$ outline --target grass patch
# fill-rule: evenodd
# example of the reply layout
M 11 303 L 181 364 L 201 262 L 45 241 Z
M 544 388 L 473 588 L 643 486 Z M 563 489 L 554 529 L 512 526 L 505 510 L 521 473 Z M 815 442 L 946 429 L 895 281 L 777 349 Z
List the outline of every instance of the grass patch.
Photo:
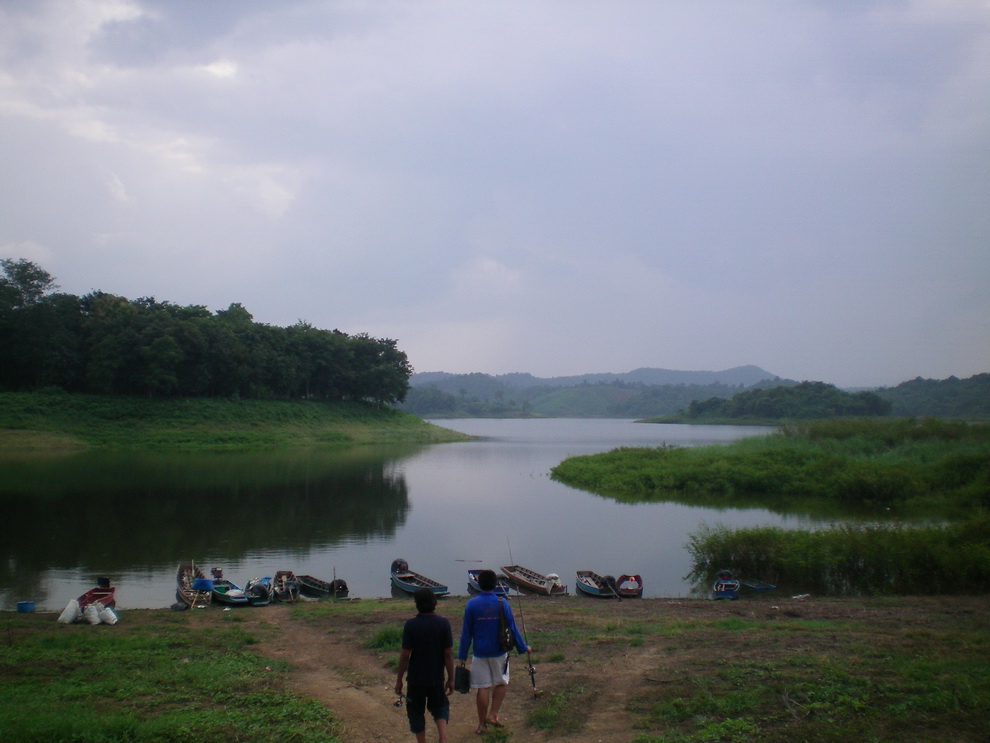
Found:
M 5 651 L 0 658 L 0 682 L 4 687 L 5 703 L 0 710 L 0 725 L 5 739 L 22 743 L 61 741 L 103 743 L 155 741 L 201 741 L 207 739 L 250 741 L 261 743 L 301 740 L 337 743 L 333 717 L 322 705 L 287 692 L 283 666 L 246 651 L 257 639 L 231 623 L 191 632 L 185 617 L 170 617 L 154 624 L 121 622 L 111 628 L 77 625 L 39 624 L 43 615 L 7 618 Z

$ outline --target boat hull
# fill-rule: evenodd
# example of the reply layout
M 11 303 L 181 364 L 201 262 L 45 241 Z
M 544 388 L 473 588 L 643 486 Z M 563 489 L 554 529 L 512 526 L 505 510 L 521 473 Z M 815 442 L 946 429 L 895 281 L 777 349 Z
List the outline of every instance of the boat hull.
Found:
M 324 597 L 345 598 L 348 596 L 348 587 L 346 583 L 343 579 L 335 579 L 332 581 L 325 581 L 310 575 L 299 575 L 297 577 L 300 585 L 300 589 L 302 593 L 312 597 L 320 598 Z
M 275 600 L 287 603 L 291 603 L 298 600 L 300 591 L 300 585 L 298 580 L 292 571 L 277 571 L 273 583 L 273 592 Z
M 212 604 L 212 581 L 205 576 L 201 569 L 190 562 L 189 564 L 180 564 L 177 569 L 176 578 L 177 586 L 176 595 L 181 602 L 192 608 L 204 608 Z
M 608 579 L 592 571 L 576 571 L 576 586 L 577 590 L 585 595 L 598 598 L 617 598 L 618 594 L 608 581 Z
M 247 606 L 249 603 L 245 591 L 232 582 L 226 579 L 214 579 L 212 600 L 216 603 L 231 606 Z
M 625 598 L 641 598 L 643 594 L 644 584 L 641 575 L 634 575 L 622 574 L 616 581 L 616 588 L 620 597 Z
M 508 582 L 523 590 L 539 594 L 557 596 L 567 595 L 568 591 L 566 586 L 559 582 L 556 576 L 550 575 L 544 575 L 519 565 L 501 566 L 501 570 Z
M 404 559 L 398 558 L 392 562 L 390 569 L 390 577 L 392 586 L 401 592 L 411 594 L 420 588 L 429 588 L 439 597 L 448 595 L 449 591 L 448 587 L 423 575 L 409 569 L 408 564 Z
M 262 606 L 270 604 L 273 598 L 273 591 L 271 577 L 265 575 L 265 577 L 248 581 L 244 589 L 250 606 Z
M 468 585 L 469 591 L 477 592 L 481 592 L 482 590 L 478 582 L 478 574 L 482 571 L 479 569 L 468 569 Z M 506 580 L 502 577 L 498 575 L 494 591 L 495 595 L 508 596 L 511 589 Z

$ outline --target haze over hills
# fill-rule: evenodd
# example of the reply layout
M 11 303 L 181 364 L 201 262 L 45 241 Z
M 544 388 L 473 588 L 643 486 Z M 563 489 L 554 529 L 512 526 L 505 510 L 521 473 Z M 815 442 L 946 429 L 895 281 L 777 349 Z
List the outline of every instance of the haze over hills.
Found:
M 686 371 L 644 367 L 625 373 L 597 373 L 544 378 L 536 377 L 528 373 L 512 373 L 500 375 L 475 374 L 455 374 L 441 371 L 437 372 L 415 373 L 410 377 L 410 385 L 414 387 L 433 386 L 442 389 L 459 380 L 485 377 L 509 387 L 520 389 L 539 386 L 560 387 L 619 382 L 628 384 L 651 385 L 708 385 L 715 384 L 748 387 L 765 380 L 779 380 L 777 376 L 755 365 L 746 365 L 719 371 Z
M 600 373 L 559 377 L 541 378 L 525 373 L 490 375 L 481 373 L 461 374 L 434 372 L 411 375 L 408 395 L 400 407 L 415 415 L 438 417 L 600 417 L 645 418 L 681 414 L 695 403 L 706 401 L 710 409 L 714 398 L 731 399 L 755 397 L 754 392 L 784 387 L 800 388 L 808 384 L 778 377 L 760 367 L 749 365 L 718 371 L 681 371 L 653 368 L 640 368 L 627 373 Z M 894 387 L 876 389 L 876 397 L 890 402 L 892 415 L 907 416 L 927 415 L 984 420 L 990 418 L 990 374 L 980 374 L 967 379 L 926 380 L 919 378 Z M 809 389 L 832 395 L 827 389 L 835 386 L 816 381 Z M 846 390 L 850 394 L 867 390 Z

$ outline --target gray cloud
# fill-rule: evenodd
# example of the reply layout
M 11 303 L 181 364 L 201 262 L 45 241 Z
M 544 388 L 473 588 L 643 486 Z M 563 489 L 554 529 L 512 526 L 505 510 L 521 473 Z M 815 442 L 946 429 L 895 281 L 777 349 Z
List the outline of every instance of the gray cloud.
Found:
M 420 2 L 196 2 L 107 0 L 0 5 L 0 134 L 2 141 L 0 255 L 38 259 L 67 292 L 100 290 L 219 307 L 241 301 L 259 321 L 285 325 L 302 318 L 318 326 L 397 338 L 417 369 L 564 374 L 654 366 L 693 369 L 756 363 L 784 376 L 850 385 L 891 384 L 916 376 L 967 376 L 990 368 L 990 250 L 990 110 L 990 10 L 983 2 L 768 3 Z

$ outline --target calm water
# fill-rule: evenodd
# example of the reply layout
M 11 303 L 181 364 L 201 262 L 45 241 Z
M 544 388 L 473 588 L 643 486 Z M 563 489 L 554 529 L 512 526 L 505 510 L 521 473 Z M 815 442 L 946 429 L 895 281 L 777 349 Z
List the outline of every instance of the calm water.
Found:
M 587 568 L 603 574 L 642 573 L 648 596 L 687 596 L 690 562 L 684 546 L 690 533 L 703 523 L 739 526 L 766 524 L 792 525 L 809 520 L 760 510 L 716 510 L 671 504 L 625 505 L 550 481 L 549 469 L 567 456 L 605 451 L 621 446 L 702 445 L 767 433 L 759 427 L 658 425 L 612 420 L 475 420 L 433 421 L 482 438 L 476 441 L 428 446 L 357 447 L 343 451 L 173 455 L 86 453 L 58 459 L 0 464 L 0 503 L 3 507 L 0 608 L 13 609 L 19 600 L 34 600 L 39 610 L 59 610 L 105 575 L 118 587 L 118 605 L 123 608 L 159 608 L 174 603 L 174 570 L 179 561 L 194 561 L 205 569 L 219 565 L 236 584 L 282 569 L 347 581 L 352 597 L 391 596 L 388 570 L 393 558 L 405 557 L 411 568 L 449 585 L 453 593 L 467 593 L 466 569 L 518 563 L 543 572 L 557 572 L 573 590 L 574 571 Z

